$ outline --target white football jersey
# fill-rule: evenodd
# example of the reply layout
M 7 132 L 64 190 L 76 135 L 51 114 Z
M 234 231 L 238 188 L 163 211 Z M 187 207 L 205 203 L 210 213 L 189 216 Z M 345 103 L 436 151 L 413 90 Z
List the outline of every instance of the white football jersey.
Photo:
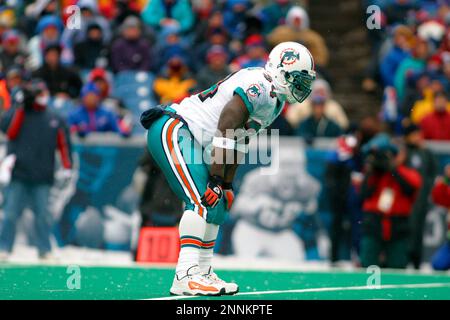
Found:
M 191 132 L 196 140 L 205 147 L 210 144 L 217 130 L 219 118 L 222 111 L 225 106 L 233 97 L 236 94 L 240 96 L 244 102 L 250 114 L 248 125 L 249 127 L 259 130 L 267 127 L 276 119 L 283 109 L 284 103 L 278 100 L 276 95 L 273 91 L 271 76 L 266 72 L 264 68 L 247 68 L 231 74 L 227 77 L 203 92 L 191 96 L 184 99 L 181 103 L 171 105 L 171 108 L 175 110 L 187 123 Z

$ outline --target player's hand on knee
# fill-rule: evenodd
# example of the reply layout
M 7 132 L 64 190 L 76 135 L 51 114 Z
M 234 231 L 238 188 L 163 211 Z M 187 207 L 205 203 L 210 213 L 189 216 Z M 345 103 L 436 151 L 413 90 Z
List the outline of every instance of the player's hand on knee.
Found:
M 234 192 L 233 188 L 232 183 L 224 183 L 222 186 L 223 191 L 225 200 L 226 202 L 228 212 L 231 208 L 234 201 Z
M 205 206 L 213 208 L 219 203 L 223 196 L 222 184 L 223 180 L 221 177 L 217 176 L 210 176 L 207 186 L 206 190 L 201 199 L 202 204 Z

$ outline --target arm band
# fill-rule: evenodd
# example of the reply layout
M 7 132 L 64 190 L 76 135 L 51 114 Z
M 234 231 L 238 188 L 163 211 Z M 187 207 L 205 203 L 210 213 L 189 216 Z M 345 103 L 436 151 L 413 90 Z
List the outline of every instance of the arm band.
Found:
M 212 145 L 215 147 L 221 148 L 224 149 L 234 149 L 236 144 L 235 140 L 227 138 L 221 137 L 214 137 L 212 141 Z

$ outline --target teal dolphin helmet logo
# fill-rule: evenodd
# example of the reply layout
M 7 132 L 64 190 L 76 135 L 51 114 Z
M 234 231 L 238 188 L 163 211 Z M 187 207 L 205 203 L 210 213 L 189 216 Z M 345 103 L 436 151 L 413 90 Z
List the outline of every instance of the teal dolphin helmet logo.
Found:
M 300 54 L 296 51 L 293 49 L 289 48 L 284 50 L 281 52 L 280 61 L 280 65 L 279 63 L 278 67 L 283 67 L 283 65 L 290 65 L 294 63 L 300 59 Z
M 258 98 L 261 94 L 261 90 L 258 84 L 253 84 L 247 89 L 247 93 L 251 96 L 255 97 L 258 96 Z
M 305 46 L 295 42 L 282 42 L 273 48 L 270 53 L 268 61 L 265 67 L 266 71 L 269 73 L 272 80 L 273 87 L 272 91 L 276 94 L 279 99 L 291 103 L 303 102 L 310 95 L 312 82 L 315 78 L 314 61 L 310 52 Z

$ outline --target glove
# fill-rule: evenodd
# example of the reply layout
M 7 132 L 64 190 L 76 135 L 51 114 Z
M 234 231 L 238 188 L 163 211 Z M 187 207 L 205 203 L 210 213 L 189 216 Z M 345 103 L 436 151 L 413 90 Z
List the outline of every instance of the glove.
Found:
M 217 176 L 210 176 L 207 186 L 206 190 L 201 199 L 201 203 L 205 206 L 213 208 L 218 204 L 223 196 L 223 192 L 222 187 L 223 180 L 221 177 Z
M 227 206 L 227 207 L 228 212 L 231 208 L 234 201 L 234 192 L 233 188 L 232 183 L 223 183 L 222 187 L 223 189 L 224 196 Z

